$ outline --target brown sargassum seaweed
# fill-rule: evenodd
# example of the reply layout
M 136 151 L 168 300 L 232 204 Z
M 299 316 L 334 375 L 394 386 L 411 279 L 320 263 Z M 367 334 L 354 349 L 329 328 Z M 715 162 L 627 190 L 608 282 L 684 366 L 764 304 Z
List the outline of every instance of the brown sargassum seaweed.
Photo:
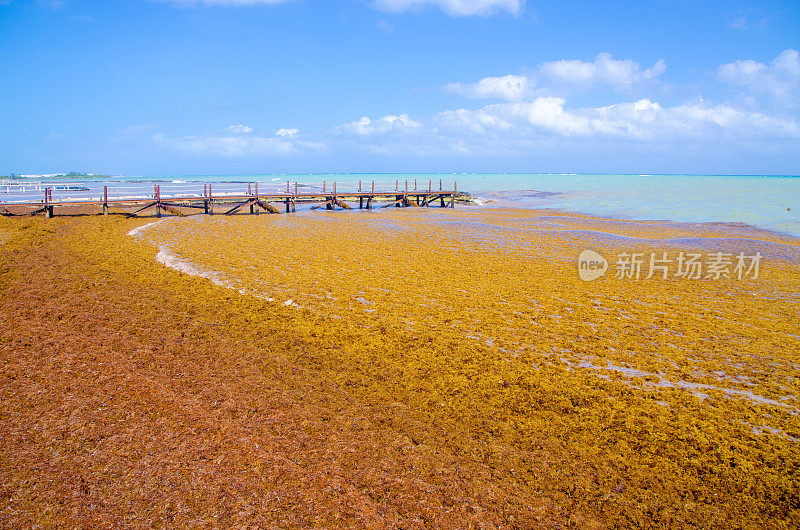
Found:
M 800 517 L 799 455 L 800 281 L 798 240 L 744 227 L 615 221 L 536 210 L 415 210 L 168 218 L 129 237 L 127 232 L 150 221 L 109 217 L 0 219 L 0 331 L 0 478 L 0 519 L 5 524 L 98 524 L 457 527 L 533 527 L 554 525 L 723 526 L 796 526 Z M 622 252 L 683 251 L 764 251 L 759 279 L 614 279 L 613 258 Z M 583 248 L 593 248 L 613 261 L 605 278 L 586 283 L 578 278 L 574 260 Z M 162 261 L 197 274 L 193 277 L 162 265 Z

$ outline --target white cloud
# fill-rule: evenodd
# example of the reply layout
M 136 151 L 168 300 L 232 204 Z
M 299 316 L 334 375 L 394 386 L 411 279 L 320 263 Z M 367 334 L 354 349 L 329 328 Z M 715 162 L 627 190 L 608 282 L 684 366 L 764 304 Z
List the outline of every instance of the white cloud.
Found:
M 295 152 L 295 146 L 290 142 L 274 138 L 268 138 L 256 136 L 206 136 L 202 137 L 194 136 L 189 136 L 178 138 L 168 138 L 162 135 L 158 135 L 154 138 L 160 146 L 183 153 L 195 155 L 210 155 L 222 157 L 233 157 L 266 155 L 270 156 L 279 155 L 288 155 Z
M 487 77 L 482 79 L 476 83 L 470 84 L 452 83 L 445 86 L 445 90 L 474 98 L 497 98 L 512 101 L 522 99 L 526 94 L 531 84 L 529 78 L 523 76 L 513 75 L 507 75 L 500 77 Z
M 249 126 L 239 124 L 237 125 L 231 125 L 224 130 L 234 134 L 245 134 L 253 132 L 253 128 Z
M 768 19 L 761 11 L 754 9 L 739 9 L 734 13 L 727 15 L 727 27 L 741 31 L 746 31 L 754 29 L 762 30 L 767 28 L 768 24 Z
M 800 125 L 795 121 L 752 112 L 741 111 L 725 105 L 710 106 L 699 102 L 666 107 L 647 99 L 606 106 L 567 109 L 563 98 L 541 97 L 529 102 L 493 104 L 474 110 L 445 111 L 434 117 L 440 129 L 456 134 L 460 131 L 469 131 L 483 135 L 502 135 L 510 142 L 546 137 L 579 138 L 644 142 L 678 141 L 704 139 L 712 141 L 722 138 L 741 140 L 776 138 L 800 139 Z
M 624 158 L 631 148 L 638 152 L 668 154 L 678 161 L 686 152 L 702 150 L 715 153 L 762 152 L 796 152 L 800 147 L 800 122 L 789 115 L 748 111 L 725 104 L 709 104 L 699 99 L 669 107 L 647 98 L 609 105 L 571 107 L 565 98 L 544 96 L 531 99 L 495 103 L 473 109 L 463 108 L 443 111 L 423 119 L 411 119 L 407 114 L 389 115 L 372 120 L 368 117 L 310 134 L 311 140 L 298 140 L 299 129 L 279 129 L 274 136 L 265 137 L 254 134 L 219 133 L 205 136 L 168 137 L 161 134 L 152 137 L 161 148 L 189 156 L 230 158 L 289 157 L 312 153 L 371 153 L 379 156 L 462 157 L 498 156 L 579 156 L 586 154 L 614 154 Z
M 385 120 L 372 121 L 366 118 L 336 128 L 337 136 L 332 140 L 336 150 L 354 150 L 387 156 L 414 156 L 427 157 L 450 156 L 550 156 L 556 153 L 572 156 L 583 153 L 615 153 L 624 156 L 633 145 L 642 152 L 670 153 L 679 159 L 689 150 L 712 149 L 716 152 L 735 152 L 742 149 L 790 151 L 800 146 L 800 125 L 795 119 L 736 109 L 728 105 L 711 105 L 700 100 L 666 107 L 650 99 L 642 99 L 604 106 L 570 108 L 563 97 L 538 97 L 528 101 L 517 101 L 492 104 L 475 109 L 446 110 L 418 122 L 404 134 L 383 134 L 397 129 Z
M 276 4 L 287 2 L 293 0 L 158 0 L 158 1 L 170 3 L 182 7 L 216 6 L 230 7 L 241 6 L 250 6 Z
M 263 137 L 253 133 L 253 128 L 238 123 L 212 135 L 171 138 L 160 135 L 154 137 L 161 147 L 190 155 L 225 157 L 277 157 L 324 151 L 338 153 L 365 152 L 383 156 L 411 155 L 424 157 L 451 156 L 567 156 L 614 153 L 624 158 L 632 147 L 642 153 L 661 153 L 679 161 L 687 151 L 735 154 L 742 152 L 794 153 L 800 151 L 800 117 L 781 108 L 761 110 L 737 103 L 711 104 L 699 98 L 679 104 L 660 103 L 653 97 L 626 96 L 622 102 L 604 106 L 570 105 L 565 95 L 601 85 L 630 95 L 658 80 L 666 68 L 662 60 L 645 69 L 633 60 L 619 60 L 602 53 L 592 61 L 557 61 L 544 63 L 526 75 L 491 76 L 471 84 L 450 84 L 446 89 L 466 96 L 501 100 L 481 107 L 446 110 L 427 117 L 411 119 L 408 114 L 393 114 L 375 118 L 366 117 L 331 128 L 309 132 L 291 128 L 278 129 L 273 136 Z M 800 53 L 788 49 L 767 64 L 750 61 L 738 61 L 721 66 L 716 72 L 718 79 L 753 93 L 765 93 L 797 103 L 800 78 Z
M 775 99 L 793 106 L 797 106 L 800 95 L 800 53 L 793 49 L 786 49 L 768 64 L 749 60 L 740 60 L 722 65 L 717 70 L 717 80 L 737 86 L 744 87 L 754 95 L 767 95 Z
M 276 136 L 283 137 L 292 138 L 296 136 L 300 132 L 299 129 L 293 128 L 282 128 L 275 132 Z
M 59 9 L 64 6 L 66 0 L 36 0 L 36 4 L 40 7 L 49 8 L 54 10 Z M 0 0 L 0 6 L 7 5 L 11 4 L 15 0 Z
M 348 123 L 336 128 L 336 131 L 350 133 L 361 136 L 381 135 L 391 132 L 398 132 L 416 128 L 421 126 L 420 123 L 409 118 L 407 114 L 399 115 L 387 115 L 373 121 L 367 116 L 362 117 L 360 120 Z
M 639 64 L 631 59 L 620 60 L 614 59 L 609 53 L 601 53 L 591 62 L 576 60 L 564 60 L 543 63 L 538 69 L 539 76 L 555 85 L 570 85 L 587 89 L 597 85 L 606 85 L 618 90 L 629 90 L 635 84 L 658 78 L 667 69 L 664 61 L 660 60 L 651 68 L 642 70 Z
M 374 0 L 373 5 L 380 10 L 392 12 L 400 12 L 412 10 L 419 10 L 428 6 L 434 6 L 439 8 L 447 14 L 455 16 L 463 16 L 488 15 L 500 12 L 507 12 L 517 16 L 524 8 L 525 0 Z
M 472 84 L 452 83 L 445 86 L 445 90 L 473 98 L 494 98 L 509 101 L 517 101 L 536 96 L 553 95 L 562 95 L 574 92 L 588 91 L 595 87 L 609 87 L 618 92 L 629 93 L 636 87 L 647 83 L 655 84 L 666 69 L 666 63 L 661 59 L 650 68 L 642 69 L 638 63 L 630 59 L 621 60 L 615 59 L 608 53 L 601 53 L 591 62 L 576 60 L 563 60 L 542 63 L 528 75 L 507 75 L 499 77 L 486 77 Z
M 198 156 L 211 156 L 227 158 L 248 157 L 275 157 L 286 156 L 311 151 L 323 151 L 326 146 L 319 142 L 303 142 L 292 140 L 290 135 L 284 135 L 280 137 L 265 137 L 254 135 L 227 135 L 187 136 L 176 138 L 170 138 L 162 134 L 152 136 L 156 144 L 165 149 L 181 153 Z

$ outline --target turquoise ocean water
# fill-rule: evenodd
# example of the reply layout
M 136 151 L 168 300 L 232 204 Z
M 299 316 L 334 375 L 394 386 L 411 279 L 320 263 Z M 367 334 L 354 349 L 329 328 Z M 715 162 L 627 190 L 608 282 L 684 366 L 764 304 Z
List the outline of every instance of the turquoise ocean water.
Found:
M 375 180 L 377 189 L 404 189 L 407 181 L 410 190 L 416 184 L 419 189 L 438 189 L 440 179 L 445 189 L 451 189 L 455 180 L 459 191 L 469 192 L 488 207 L 510 206 L 558 209 L 623 219 L 742 223 L 800 237 L 800 176 L 641 175 L 595 174 L 350 174 L 257 175 L 203 175 L 199 176 L 79 178 L 64 182 L 30 179 L 28 190 L 0 184 L 0 203 L 11 203 L 38 197 L 41 193 L 37 185 L 52 186 L 60 184 L 81 185 L 89 190 L 54 190 L 54 199 L 99 198 L 103 186 L 107 185 L 111 196 L 149 196 L 155 183 L 160 183 L 162 195 L 202 193 L 203 183 L 213 182 L 215 193 L 232 193 L 245 188 L 247 182 L 258 182 L 262 192 L 286 189 L 286 182 L 299 182 L 307 188 L 321 187 L 324 179 L 328 190 L 334 181 L 340 190 L 355 190 L 360 180 L 365 191 Z

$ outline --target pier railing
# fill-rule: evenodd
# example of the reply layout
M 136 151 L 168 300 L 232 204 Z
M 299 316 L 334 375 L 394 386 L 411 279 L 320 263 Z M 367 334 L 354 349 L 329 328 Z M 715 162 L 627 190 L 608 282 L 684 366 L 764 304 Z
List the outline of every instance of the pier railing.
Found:
M 385 181 L 363 180 L 336 180 L 311 183 L 287 180 L 263 182 L 198 182 L 178 181 L 157 183 L 113 182 L 75 182 L 40 184 L 36 187 L 30 186 L 16 193 L 0 190 L 0 213 L 12 213 L 7 207 L 31 207 L 30 214 L 44 213 L 48 217 L 53 216 L 55 206 L 98 206 L 107 214 L 110 206 L 125 207 L 136 210 L 128 214 L 135 215 L 153 207 L 158 217 L 164 211 L 178 214 L 187 209 L 202 209 L 204 213 L 214 214 L 214 206 L 232 206 L 223 213 L 233 214 L 248 206 L 251 214 L 264 210 L 273 214 L 280 211 L 272 203 L 280 203 L 287 213 L 294 212 L 297 203 L 319 203 L 311 208 L 342 209 L 354 208 L 347 202 L 358 201 L 358 208 L 424 206 L 430 206 L 435 203 L 442 207 L 453 207 L 458 194 L 456 181 L 446 183 L 441 179 L 417 179 Z

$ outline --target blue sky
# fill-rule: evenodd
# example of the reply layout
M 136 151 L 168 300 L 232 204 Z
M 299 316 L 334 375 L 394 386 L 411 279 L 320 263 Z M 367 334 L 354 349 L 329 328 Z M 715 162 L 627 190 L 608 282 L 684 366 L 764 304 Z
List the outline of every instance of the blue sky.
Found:
M 800 3 L 796 1 L 728 1 L 674 0 L 583 2 L 542 2 L 515 0 L 137 0 L 106 2 L 82 0 L 0 0 L 0 173 L 46 173 L 72 170 L 113 174 L 156 175 L 309 172 L 443 172 L 456 171 L 800 174 Z

